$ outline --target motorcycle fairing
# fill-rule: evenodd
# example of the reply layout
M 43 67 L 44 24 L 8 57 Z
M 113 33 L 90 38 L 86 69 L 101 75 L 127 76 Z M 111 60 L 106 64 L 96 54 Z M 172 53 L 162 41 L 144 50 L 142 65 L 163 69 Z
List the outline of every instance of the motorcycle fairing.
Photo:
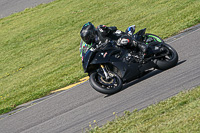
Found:
M 138 70 L 138 65 L 140 64 L 136 63 L 132 63 L 118 62 L 112 62 L 113 66 L 117 67 L 118 69 L 119 70 L 120 70 L 122 80 L 124 81 L 122 82 L 130 81 L 136 78 L 137 78 L 140 73 L 139 68 Z
M 106 51 L 100 50 L 102 51 L 93 51 L 92 48 L 89 48 L 85 54 L 84 55 L 82 60 L 82 64 L 83 66 L 84 72 L 88 72 L 88 68 L 89 66 L 87 65 L 92 64 L 94 65 L 95 64 L 107 63 L 111 60 L 109 59 L 111 55 L 113 55 L 117 53 L 121 53 L 119 52 L 121 51 L 114 48 L 110 48 L 110 50 Z M 116 59 L 115 57 L 113 60 Z
M 132 79 L 137 77 L 138 76 L 140 72 L 138 67 L 139 65 L 139 63 L 126 62 L 121 58 L 117 58 L 116 55 L 121 52 L 120 51 L 110 50 L 106 51 L 104 51 L 98 52 L 96 53 L 92 60 L 90 60 L 90 65 L 105 64 L 111 64 L 118 69 L 120 73 L 119 75 L 123 80 L 124 81 L 132 80 Z M 124 52 L 123 55 L 125 55 Z
M 89 49 L 84 56 L 82 61 L 82 65 L 85 73 L 88 72 L 88 66 L 91 61 L 94 57 L 95 56 L 95 52 L 94 52 Z

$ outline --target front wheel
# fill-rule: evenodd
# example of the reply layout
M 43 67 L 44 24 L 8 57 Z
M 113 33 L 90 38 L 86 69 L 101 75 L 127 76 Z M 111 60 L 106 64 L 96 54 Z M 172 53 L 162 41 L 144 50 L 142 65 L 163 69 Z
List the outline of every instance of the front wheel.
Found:
M 176 66 L 176 65 L 178 61 L 178 55 L 175 49 L 173 48 L 169 45 L 165 43 L 163 47 L 165 49 L 166 53 L 166 55 L 161 58 L 157 60 L 156 65 L 157 63 L 157 69 L 164 70 L 168 69 L 172 67 Z
M 109 72 L 110 76 L 111 76 L 110 79 L 106 79 L 96 72 L 93 72 L 90 76 L 89 81 L 90 85 L 97 91 L 104 94 L 113 94 L 121 90 L 122 88 L 122 81 L 120 77 L 115 73 L 113 72 Z

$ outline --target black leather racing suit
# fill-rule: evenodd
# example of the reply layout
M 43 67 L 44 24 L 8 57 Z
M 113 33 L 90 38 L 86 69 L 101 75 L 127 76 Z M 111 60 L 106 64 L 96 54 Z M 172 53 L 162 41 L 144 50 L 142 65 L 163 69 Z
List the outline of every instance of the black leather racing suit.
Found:
M 139 42 L 135 40 L 125 32 L 123 32 L 119 30 L 116 29 L 118 28 L 114 26 L 112 27 L 108 27 L 104 25 L 100 25 L 96 28 L 97 30 L 97 36 L 96 36 L 94 41 L 96 41 L 92 43 L 94 44 L 98 44 L 96 45 L 103 43 L 107 43 L 112 40 L 116 42 L 117 42 L 118 47 L 119 46 L 125 46 L 126 48 L 135 49 L 135 48 L 140 50 L 143 53 L 145 53 L 147 49 L 147 46 L 143 43 Z

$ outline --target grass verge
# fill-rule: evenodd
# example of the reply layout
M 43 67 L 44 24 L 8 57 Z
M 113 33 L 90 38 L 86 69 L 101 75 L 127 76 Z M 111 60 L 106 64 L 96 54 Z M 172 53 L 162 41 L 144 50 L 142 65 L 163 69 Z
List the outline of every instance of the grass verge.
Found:
M 199 0 L 184 0 L 180 1 L 174 0 L 120 0 L 112 0 L 108 1 L 104 0 L 99 1 L 93 0 L 87 0 L 83 1 L 79 0 L 57 0 L 51 3 L 40 5 L 34 8 L 24 10 L 23 12 L 17 13 L 5 18 L 0 19 L 0 92 L 0 114 L 8 112 L 12 110 L 17 106 L 21 104 L 41 97 L 49 94 L 53 90 L 59 89 L 78 81 L 78 80 L 87 75 L 83 73 L 81 62 L 79 55 L 79 43 L 80 39 L 79 32 L 83 24 L 89 21 L 93 22 L 94 25 L 105 24 L 109 26 L 116 26 L 121 30 L 125 30 L 129 25 L 136 24 L 137 30 L 147 27 L 147 32 L 152 33 L 164 38 L 174 35 L 182 30 L 198 23 L 200 23 L 200 9 L 199 11 L 200 4 Z
M 163 133 L 175 132 L 186 133 L 192 132 L 196 133 L 200 131 L 200 111 L 199 113 L 200 107 L 200 87 L 198 87 L 194 89 L 193 90 L 181 92 L 181 93 L 165 101 L 161 101 L 161 102 L 155 105 L 152 105 L 145 109 L 140 111 L 129 112 L 125 112 L 124 116 L 120 117 L 116 117 L 116 119 L 104 125 L 100 128 L 96 126 L 89 131 L 86 132 L 95 133 L 152 133 L 150 132 Z

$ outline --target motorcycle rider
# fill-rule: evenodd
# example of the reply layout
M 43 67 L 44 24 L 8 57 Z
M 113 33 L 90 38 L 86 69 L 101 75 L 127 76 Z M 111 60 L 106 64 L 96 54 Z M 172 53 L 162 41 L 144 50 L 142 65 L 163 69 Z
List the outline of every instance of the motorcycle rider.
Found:
M 115 41 L 116 41 L 118 46 L 123 46 L 127 48 L 133 49 L 137 49 L 143 53 L 143 59 L 145 55 L 147 50 L 147 46 L 143 43 L 135 40 L 132 36 L 135 31 L 135 26 L 130 26 L 125 30 L 127 31 L 123 32 L 119 30 L 116 29 L 118 28 L 114 26 L 112 27 L 108 27 L 104 25 L 100 25 L 95 28 L 93 24 L 90 22 L 89 22 L 84 25 L 83 26 L 80 32 L 80 35 L 82 39 L 86 44 L 91 45 L 92 45 L 93 48 L 98 48 L 102 43 L 107 44 L 105 43 L 109 43 L 114 40 Z

